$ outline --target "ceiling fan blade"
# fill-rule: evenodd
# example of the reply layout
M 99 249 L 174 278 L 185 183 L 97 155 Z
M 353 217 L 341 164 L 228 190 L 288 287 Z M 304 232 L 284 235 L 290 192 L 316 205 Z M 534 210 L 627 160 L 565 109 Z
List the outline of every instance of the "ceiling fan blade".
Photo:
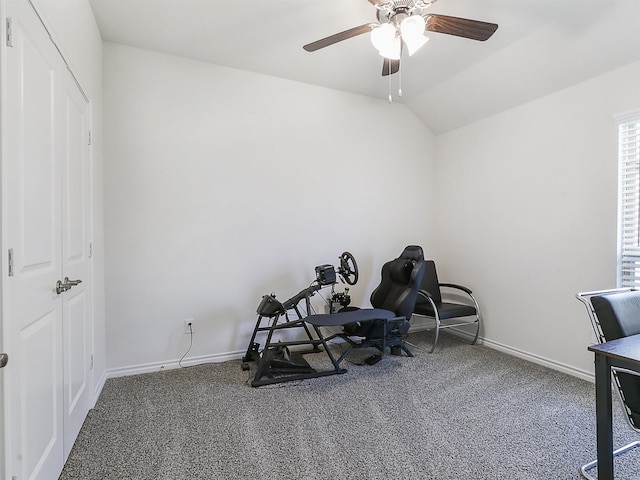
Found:
M 303 46 L 305 51 L 312 52 L 350 38 L 366 33 L 370 32 L 373 24 L 368 23 L 330 36 Z
M 425 17 L 426 21 L 426 30 L 446 34 L 458 36 L 480 41 L 484 41 L 491 37 L 498 27 L 497 24 L 449 16 L 435 14 L 431 14 Z
M 399 70 L 400 64 L 400 60 L 391 60 L 387 58 L 384 58 L 382 72 L 382 76 L 388 76 L 397 73 Z

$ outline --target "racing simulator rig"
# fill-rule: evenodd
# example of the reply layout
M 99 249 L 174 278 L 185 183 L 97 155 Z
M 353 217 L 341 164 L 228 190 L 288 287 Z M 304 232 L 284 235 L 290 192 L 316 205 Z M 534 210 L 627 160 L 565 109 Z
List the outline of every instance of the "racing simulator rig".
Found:
M 381 282 L 372 293 L 370 299 L 373 308 L 351 308 L 348 288 L 343 292 L 335 292 L 338 277 L 346 284 L 352 286 L 358 281 L 358 267 L 352 253 L 345 252 L 339 257 L 340 265 L 337 270 L 331 265 L 320 265 L 315 268 L 316 278 L 309 286 L 284 302 L 280 302 L 274 294 L 264 296 L 257 308 L 257 321 L 246 353 L 242 360 L 242 370 L 250 370 L 250 362 L 256 362 L 256 372 L 251 383 L 253 387 L 296 380 L 346 373 L 340 364 L 353 348 L 373 347 L 383 354 L 388 347 L 391 354 L 400 355 L 403 351 L 409 356 L 413 356 L 402 340 L 409 328 L 409 322 L 417 297 L 424 270 L 424 259 L 421 246 L 407 246 L 399 257 L 384 264 L 381 273 Z M 311 297 L 323 288 L 331 286 L 329 313 L 323 314 L 312 313 Z M 304 356 L 309 353 L 326 353 L 325 368 L 311 366 Z M 342 339 L 347 347 L 337 359 L 328 344 L 335 339 Z M 289 340 L 276 339 L 274 334 L 285 331 L 289 334 L 298 333 L 298 338 Z M 320 327 L 339 327 L 341 331 L 325 337 Z M 258 336 L 264 337 L 264 345 L 261 350 Z M 375 363 L 380 357 L 374 355 L 368 363 Z M 300 305 L 304 302 L 304 312 Z

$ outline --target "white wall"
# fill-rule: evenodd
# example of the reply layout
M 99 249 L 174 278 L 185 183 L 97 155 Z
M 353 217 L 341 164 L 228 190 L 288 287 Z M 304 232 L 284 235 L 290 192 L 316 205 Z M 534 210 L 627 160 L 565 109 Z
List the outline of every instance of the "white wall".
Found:
M 578 374 L 592 372 L 593 358 L 585 349 L 593 340 L 585 309 L 574 297 L 576 292 L 615 287 L 616 262 L 617 156 L 617 131 L 611 116 L 640 107 L 640 62 L 630 65 L 437 138 L 437 255 L 441 281 L 456 281 L 469 285 L 477 294 L 485 315 L 484 337 L 493 345 L 515 353 L 532 356 Z
M 104 58 L 105 118 L 105 191 L 107 350 L 108 370 L 114 374 L 157 369 L 176 361 L 189 347 L 189 336 L 184 334 L 183 319 L 194 318 L 194 345 L 187 359 L 223 358 L 246 349 L 256 318 L 255 309 L 262 295 L 274 291 L 284 300 L 314 280 L 314 266 L 325 263 L 337 264 L 337 256 L 344 250 L 352 251 L 359 263 L 362 279 L 352 290 L 354 304 L 368 305 L 368 296 L 377 283 L 382 263 L 397 256 L 407 244 L 418 243 L 428 250 L 431 244 L 430 200 L 433 188 L 433 137 L 404 106 L 364 97 L 114 44 L 105 44 Z
M 88 0 L 34 0 L 35 5 L 90 100 L 91 110 L 92 146 L 91 150 L 93 202 L 92 209 L 93 249 L 92 272 L 94 360 L 94 383 L 96 399 L 100 391 L 105 378 L 106 366 L 104 280 L 103 185 L 102 130 L 102 40 Z

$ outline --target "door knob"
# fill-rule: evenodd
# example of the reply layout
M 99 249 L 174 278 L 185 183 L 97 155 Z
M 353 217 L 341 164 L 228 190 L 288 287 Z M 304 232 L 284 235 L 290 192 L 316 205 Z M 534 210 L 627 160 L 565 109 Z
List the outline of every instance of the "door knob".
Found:
M 64 281 L 62 281 L 58 280 L 56 284 L 56 293 L 59 294 L 69 290 L 72 287 L 77 285 L 83 281 L 79 280 L 71 280 L 70 281 L 68 277 L 65 277 Z
M 62 281 L 58 280 L 56 283 L 56 293 L 59 294 L 60 294 L 70 289 L 72 287 L 63 283 Z
M 0 368 L 4 368 L 7 364 L 9 359 L 8 354 L 4 353 L 0 353 Z

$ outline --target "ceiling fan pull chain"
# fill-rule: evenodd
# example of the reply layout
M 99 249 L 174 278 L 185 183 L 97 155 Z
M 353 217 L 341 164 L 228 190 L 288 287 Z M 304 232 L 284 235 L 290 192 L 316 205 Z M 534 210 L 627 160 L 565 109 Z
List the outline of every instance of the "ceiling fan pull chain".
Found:
M 391 77 L 392 77 L 391 72 L 391 61 L 389 61 L 388 64 L 389 73 L 388 78 L 388 92 L 389 90 L 388 100 L 391 105 L 392 102 L 392 97 L 391 90 L 392 92 Z
M 402 63 L 400 63 L 398 68 L 399 80 L 399 88 L 398 92 L 399 98 L 402 98 Z

